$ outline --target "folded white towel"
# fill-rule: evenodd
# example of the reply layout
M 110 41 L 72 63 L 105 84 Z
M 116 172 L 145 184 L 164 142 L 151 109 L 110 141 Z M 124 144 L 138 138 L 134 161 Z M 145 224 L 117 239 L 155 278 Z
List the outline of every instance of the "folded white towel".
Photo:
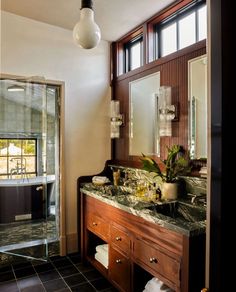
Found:
M 174 291 L 167 286 L 160 280 L 159 279 L 154 277 L 155 278 L 153 278 L 147 282 L 146 286 L 145 284 L 145 290 L 144 288 L 143 292 L 172 292 Z
M 101 258 L 105 260 L 109 259 L 108 258 L 108 253 L 104 253 L 98 252 L 96 253 L 99 257 L 100 258 Z
M 99 252 L 104 252 L 108 253 L 108 244 L 104 244 L 96 246 L 96 251 Z
M 98 253 L 95 253 L 95 259 L 101 263 L 107 270 L 108 268 L 108 254 L 107 257 L 105 257 Z
M 105 176 L 94 176 L 93 178 L 92 176 L 92 181 L 93 183 L 98 185 L 102 185 L 111 181 Z

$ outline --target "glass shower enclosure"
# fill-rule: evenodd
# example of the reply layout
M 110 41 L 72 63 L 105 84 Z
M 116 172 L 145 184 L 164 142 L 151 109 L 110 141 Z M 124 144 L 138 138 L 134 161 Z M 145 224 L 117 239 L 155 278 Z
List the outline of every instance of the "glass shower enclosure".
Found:
M 0 82 L 0 255 L 19 256 L 35 259 L 46 260 L 48 256 L 48 247 L 50 243 L 58 241 L 59 235 L 59 133 L 59 87 L 41 82 L 37 82 L 30 80 L 25 80 L 1 79 Z

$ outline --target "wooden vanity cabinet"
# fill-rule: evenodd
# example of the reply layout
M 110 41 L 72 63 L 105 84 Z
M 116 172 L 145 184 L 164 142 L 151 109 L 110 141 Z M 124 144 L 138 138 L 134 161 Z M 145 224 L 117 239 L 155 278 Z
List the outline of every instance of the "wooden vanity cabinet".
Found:
M 180 260 L 177 259 L 168 252 L 161 249 L 153 242 L 140 237 L 134 239 L 133 249 L 133 253 L 134 261 L 141 266 L 145 270 L 149 271 L 150 273 L 158 278 L 163 281 L 171 287 L 176 287 L 177 290 L 180 285 Z
M 154 276 L 161 280 L 176 292 L 198 292 L 204 283 L 204 258 L 201 256 L 204 250 L 204 237 L 198 236 L 197 241 L 193 238 L 184 235 L 167 229 L 156 224 L 112 206 L 90 196 L 81 193 L 81 246 L 82 260 L 91 262 L 119 291 L 128 292 L 134 292 L 143 291 L 145 285 L 147 281 L 147 277 L 142 278 L 142 270 L 144 275 L 149 275 L 150 280 Z M 94 259 L 94 255 L 96 251 L 96 245 L 108 242 L 109 264 L 107 269 Z M 140 288 L 134 285 L 138 280 Z M 138 274 L 134 271 L 139 270 Z
M 119 290 L 120 291 L 131 291 L 130 289 L 131 262 L 129 257 L 120 251 L 117 250 L 110 246 L 109 249 L 109 272 L 108 274 L 111 281 Z

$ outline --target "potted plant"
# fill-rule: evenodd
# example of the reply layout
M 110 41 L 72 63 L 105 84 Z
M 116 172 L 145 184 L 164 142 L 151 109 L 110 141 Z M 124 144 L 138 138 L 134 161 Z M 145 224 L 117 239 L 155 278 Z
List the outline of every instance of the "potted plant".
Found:
M 161 168 L 154 159 L 147 156 L 142 153 L 143 158 L 142 156 L 141 160 L 143 164 L 143 169 L 149 172 L 157 173 L 155 176 L 159 176 L 163 183 L 161 189 L 162 194 L 162 198 L 167 200 L 170 199 L 176 199 L 178 194 L 178 176 L 187 174 L 191 169 L 189 163 L 189 159 L 185 158 L 183 154 L 184 154 L 183 148 L 179 145 L 173 145 L 171 148 L 167 147 L 168 151 L 168 154 L 166 159 L 162 161 L 163 167 Z

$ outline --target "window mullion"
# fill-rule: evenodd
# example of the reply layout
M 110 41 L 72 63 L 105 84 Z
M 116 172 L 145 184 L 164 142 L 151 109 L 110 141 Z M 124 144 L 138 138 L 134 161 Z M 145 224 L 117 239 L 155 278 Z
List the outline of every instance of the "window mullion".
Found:
M 196 40 L 196 42 L 199 41 L 199 15 L 198 11 L 200 10 L 196 9 L 195 12 L 195 27 L 196 31 L 195 32 L 196 36 L 195 34 Z

